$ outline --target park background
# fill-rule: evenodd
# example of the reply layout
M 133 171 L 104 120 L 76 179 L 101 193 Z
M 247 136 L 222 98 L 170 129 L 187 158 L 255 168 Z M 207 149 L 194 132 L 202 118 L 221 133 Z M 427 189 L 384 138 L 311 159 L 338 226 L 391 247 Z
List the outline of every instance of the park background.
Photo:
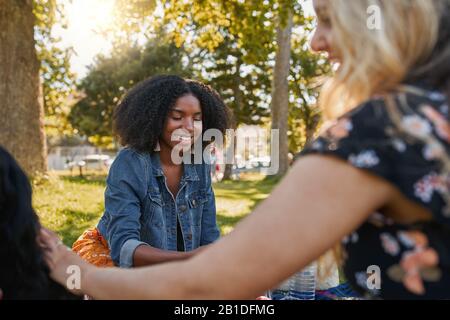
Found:
M 332 69 L 324 56 L 313 54 L 309 47 L 314 23 L 311 1 L 267 0 L 164 0 L 0 0 L 0 111 L 0 144 L 12 153 L 29 176 L 33 186 L 34 206 L 43 224 L 57 232 L 69 247 L 85 229 L 96 225 L 104 209 L 105 180 L 109 163 L 120 148 L 112 134 L 112 111 L 126 91 L 141 80 L 157 74 L 176 74 L 206 82 L 219 92 L 234 115 L 233 128 L 278 129 L 280 134 L 280 170 L 276 176 L 266 176 L 252 151 L 239 155 L 242 165 L 223 165 L 221 174 L 214 184 L 218 213 L 218 221 L 222 234 L 230 232 L 238 221 L 250 213 L 259 201 L 263 200 L 289 168 L 290 160 L 314 137 L 321 125 L 317 99 L 321 84 Z M 89 169 L 85 162 L 89 156 L 100 161 L 100 168 Z

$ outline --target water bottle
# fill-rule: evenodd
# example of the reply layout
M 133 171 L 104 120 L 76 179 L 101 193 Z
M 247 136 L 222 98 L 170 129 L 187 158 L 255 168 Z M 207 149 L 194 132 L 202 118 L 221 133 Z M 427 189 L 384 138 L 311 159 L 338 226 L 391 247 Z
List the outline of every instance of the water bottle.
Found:
M 309 265 L 300 271 L 296 273 L 280 285 L 280 287 L 274 290 L 271 294 L 272 299 L 277 300 L 315 300 L 316 276 L 317 264 L 314 262 Z

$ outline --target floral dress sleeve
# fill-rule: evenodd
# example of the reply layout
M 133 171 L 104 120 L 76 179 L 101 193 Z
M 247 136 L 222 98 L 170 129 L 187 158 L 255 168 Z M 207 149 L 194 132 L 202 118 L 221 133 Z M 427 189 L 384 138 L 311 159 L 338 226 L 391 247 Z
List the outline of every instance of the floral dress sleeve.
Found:
M 449 200 L 449 157 L 450 127 L 448 121 L 448 107 L 445 99 L 432 99 L 428 96 L 408 97 L 408 105 L 404 106 L 397 100 L 399 107 L 394 113 L 390 112 L 383 99 L 373 100 L 357 108 L 331 123 L 326 124 L 322 134 L 299 154 L 300 157 L 310 154 L 319 154 L 338 158 L 357 168 L 384 179 L 399 189 L 405 197 L 429 210 L 433 217 L 432 221 L 407 225 L 398 224 L 382 214 L 382 207 L 352 234 L 343 239 L 344 250 L 346 257 L 344 267 L 345 275 L 354 288 L 362 294 L 369 297 L 402 299 L 407 298 L 450 298 L 450 219 Z M 376 280 L 371 286 L 372 272 L 379 271 L 381 287 L 376 287 Z
M 367 170 L 374 174 L 390 180 L 392 168 L 391 163 L 395 157 L 393 143 L 385 132 L 385 128 L 388 127 L 388 119 L 385 113 L 376 107 L 376 104 L 371 103 L 360 107 L 352 112 L 345 115 L 335 121 L 326 123 L 324 126 L 323 132 L 312 144 L 308 146 L 302 151 L 301 155 L 313 153 L 318 153 L 337 157 L 347 162 L 356 167 Z M 394 141 L 397 143 L 396 147 L 401 148 L 402 141 Z

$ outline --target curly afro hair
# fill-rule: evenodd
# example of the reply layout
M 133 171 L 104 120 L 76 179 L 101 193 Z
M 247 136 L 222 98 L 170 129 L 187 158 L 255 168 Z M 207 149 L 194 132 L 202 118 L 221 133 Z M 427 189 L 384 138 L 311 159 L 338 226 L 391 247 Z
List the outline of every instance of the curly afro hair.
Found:
M 165 122 L 169 112 L 179 98 L 188 95 L 192 95 L 198 99 L 202 110 L 203 132 L 209 129 L 215 129 L 219 130 L 224 134 L 230 123 L 230 112 L 217 92 L 210 87 L 197 81 L 184 79 L 175 75 L 161 75 L 144 80 L 131 89 L 115 109 L 113 117 L 113 129 L 121 145 L 130 147 L 141 152 L 147 152 L 152 153 L 156 146 L 159 139 L 162 134 Z
M 3 293 L 3 299 L 9 300 L 24 299 L 81 299 L 81 297 L 74 296 L 63 287 L 52 280 L 49 275 L 49 270 L 43 258 L 43 253 L 36 240 L 40 227 L 38 218 L 32 207 L 31 194 L 31 187 L 27 177 L 10 154 L 0 147 L 0 288 Z

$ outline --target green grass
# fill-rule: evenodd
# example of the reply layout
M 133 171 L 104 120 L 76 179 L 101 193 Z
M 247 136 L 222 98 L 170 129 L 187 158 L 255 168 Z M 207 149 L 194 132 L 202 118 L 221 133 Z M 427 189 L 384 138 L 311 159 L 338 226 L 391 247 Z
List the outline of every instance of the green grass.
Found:
M 105 175 L 93 173 L 82 178 L 65 173 L 59 175 L 51 174 L 48 179 L 41 179 L 33 184 L 33 204 L 41 220 L 42 224 L 57 232 L 62 238 L 65 244 L 70 246 L 84 230 L 96 225 L 104 210 Z M 215 183 L 214 190 L 216 195 L 217 221 L 223 235 L 229 233 L 237 222 L 251 212 L 254 207 L 269 194 L 277 181 L 273 179 L 264 179 L 264 176 L 252 174 L 245 176 L 239 181 L 230 181 Z
M 250 213 L 260 201 L 266 198 L 277 182 L 275 179 L 264 179 L 264 176 L 258 175 L 246 175 L 239 181 L 228 181 L 216 183 L 214 189 L 216 197 L 217 219 L 222 235 L 229 233 L 237 222 Z

